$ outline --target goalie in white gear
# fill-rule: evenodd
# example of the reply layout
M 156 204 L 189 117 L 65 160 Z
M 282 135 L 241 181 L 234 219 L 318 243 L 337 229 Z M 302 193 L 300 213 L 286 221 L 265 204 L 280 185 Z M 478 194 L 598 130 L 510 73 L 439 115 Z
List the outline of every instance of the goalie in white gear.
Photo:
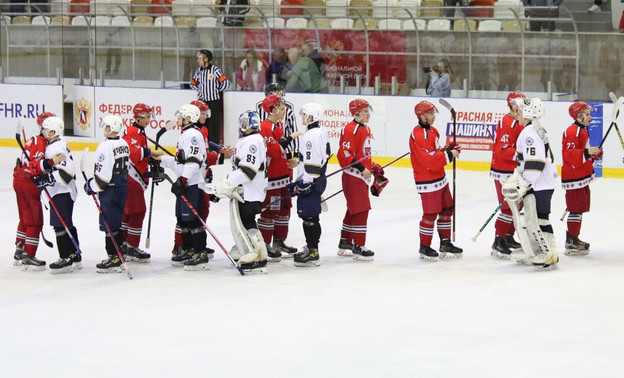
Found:
M 520 134 L 517 141 L 516 158 L 518 165 L 512 176 L 502 185 L 502 191 L 513 213 L 514 220 L 519 226 L 517 230 L 523 252 L 515 252 L 510 256 L 519 261 L 532 265 L 544 267 L 552 267 L 556 265 L 558 260 L 552 226 L 549 220 L 549 216 L 551 209 L 551 200 L 555 187 L 559 185 L 559 178 L 553 156 L 545 130 L 538 120 L 544 115 L 545 109 L 541 100 L 537 98 L 527 98 L 522 103 L 523 117 L 530 120 L 528 124 Z M 518 207 L 518 203 L 524 200 L 524 215 L 522 219 Z
M 216 195 L 222 198 L 230 197 L 230 224 L 234 239 L 235 245 L 230 252 L 231 257 L 238 261 L 238 265 L 246 272 L 267 273 L 267 251 L 265 243 L 256 223 L 256 215 L 260 213 L 262 200 L 264 200 L 267 186 L 266 163 L 266 148 L 264 139 L 259 133 L 260 119 L 257 113 L 253 111 L 244 111 L 239 118 L 239 139 L 235 146 L 235 154 L 231 157 L 233 169 L 222 183 L 215 186 L 209 185 L 206 190 L 209 194 L 216 190 Z

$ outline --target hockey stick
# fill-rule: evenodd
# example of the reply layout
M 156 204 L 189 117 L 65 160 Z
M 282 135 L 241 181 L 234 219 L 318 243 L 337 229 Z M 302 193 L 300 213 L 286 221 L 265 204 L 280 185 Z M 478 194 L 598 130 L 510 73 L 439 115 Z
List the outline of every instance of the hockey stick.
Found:
M 602 148 L 603 145 L 612 128 L 615 127 L 619 138 L 623 148 L 624 148 L 624 142 L 622 138 L 621 134 L 617 125 L 617 119 L 619 115 L 621 107 L 624 103 L 624 97 L 616 98 L 616 96 L 613 92 L 609 92 L 609 96 L 614 105 L 612 111 L 611 118 L 612 120 L 610 125 L 602 139 L 600 144 L 597 148 Z M 565 209 L 559 221 L 563 221 L 568 213 L 568 209 Z
M 315 185 L 317 183 L 321 181 L 326 180 L 330 177 L 346 170 L 363 161 L 369 157 L 365 156 L 355 162 L 354 162 L 349 165 L 339 169 L 315 181 L 312 181 L 311 185 Z M 288 194 L 284 196 L 278 198 L 268 204 L 265 207 L 261 208 L 261 212 L 263 212 L 274 204 L 279 202 L 285 199 L 294 196 L 299 192 L 293 192 L 293 194 Z
M 396 158 L 390 162 L 381 167 L 384 168 L 385 168 L 393 164 L 406 156 L 410 154 L 410 152 L 408 152 Z M 329 196 L 321 201 L 321 203 L 323 203 L 328 200 L 343 192 L 343 189 L 342 189 L 338 191 Z
M 453 180 L 452 187 L 453 206 L 452 227 L 452 241 L 455 241 L 456 225 L 456 160 L 457 159 L 453 158 L 453 172 L 452 176 Z M 453 143 L 456 144 L 456 113 L 453 107 L 444 99 L 440 97 L 439 103 L 447 108 L 451 113 L 453 121 Z
M 126 264 L 126 262 L 115 240 L 111 230 L 107 221 L 103 213 L 102 209 L 98 200 L 95 193 L 90 193 L 101 217 L 102 224 L 105 226 L 106 232 L 110 238 L 113 245 L 119 258 L 120 258 L 123 269 L 125 270 L 129 279 L 133 278 Z M 89 181 L 84 169 L 85 162 L 86 158 L 89 148 L 87 147 L 84 151 L 81 160 L 80 168 L 84 179 L 87 184 Z
M 154 179 L 152 179 L 150 191 L 149 211 L 148 218 L 147 232 L 146 237 L 145 244 L 145 248 L 148 249 L 150 248 L 151 240 L 150 235 L 151 237 L 151 225 L 153 209 L 154 195 L 155 187 L 155 183 Z M 158 150 L 159 146 L 159 141 L 162 136 L 169 129 L 166 127 L 162 127 L 157 133 L 155 143 L 155 149 Z
M 47 195 L 48 200 L 68 235 L 74 246 L 79 254 L 82 254 L 79 244 L 70 231 L 65 221 L 61 215 L 52 198 L 52 197 L 46 187 L 41 190 Z M 20 137 L 20 134 L 24 132 L 23 125 L 20 118 L 18 121 L 18 125 L 16 133 L 16 140 L 19 146 L 29 163 L 31 162 L 30 156 L 27 154 Z M 44 242 L 48 247 L 53 248 L 54 246 L 51 242 L 46 239 L 42 229 L 41 235 Z
M 490 215 L 486 221 L 475 235 L 471 240 L 474 242 L 476 242 L 476 240 L 481 233 L 500 209 L 503 205 L 505 202 L 505 200 L 503 200 L 497 207 L 491 215 Z
M 235 268 L 239 271 L 240 274 L 244 276 L 245 274 L 242 268 L 238 266 L 238 265 L 232 258 L 227 250 L 219 240 L 213 232 L 204 221 L 200 215 L 188 200 L 185 195 L 180 195 L 180 197 L 191 211 L 197 218 L 201 222 L 203 226 L 223 251 L 227 257 L 231 262 Z M 172 179 L 166 174 L 163 174 L 163 178 L 173 185 L 174 183 Z

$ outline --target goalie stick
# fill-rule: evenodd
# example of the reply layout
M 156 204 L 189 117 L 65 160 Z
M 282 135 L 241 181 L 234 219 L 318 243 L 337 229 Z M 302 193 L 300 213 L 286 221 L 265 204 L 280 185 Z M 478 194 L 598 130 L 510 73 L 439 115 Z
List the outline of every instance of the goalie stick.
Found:
M 453 206 L 452 229 L 452 241 L 455 242 L 456 224 L 456 160 L 457 159 L 453 158 L 452 177 L 452 188 Z M 449 102 L 442 98 L 440 98 L 439 103 L 448 109 L 451 113 L 453 121 L 453 143 L 456 144 L 456 113 L 455 109 L 451 106 Z
M 188 200 L 185 195 L 180 195 L 180 197 L 191 211 L 197 218 L 201 222 L 203 226 L 206 230 L 212 237 L 222 250 L 233 265 L 239 272 L 243 277 L 245 274 L 242 268 L 238 266 L 238 265 L 230 255 L 227 250 L 219 240 L 214 233 L 208 226 L 197 211 Z M 163 178 L 173 185 L 174 181 L 166 174 L 163 173 L 162 176 Z
M 91 195 L 101 217 L 102 224 L 105 226 L 106 232 L 109 236 L 119 258 L 120 258 L 123 269 L 125 270 L 129 279 L 134 279 L 130 272 L 127 266 L 126 261 L 117 244 L 115 240 L 109 225 L 103 213 L 102 209 L 98 200 L 95 193 L 92 193 Z M 83 152 L 80 165 L 81 171 L 84 179 L 88 184 L 88 178 L 85 172 L 84 167 L 87 153 L 89 152 L 88 146 Z
M 65 230 L 69 236 L 76 249 L 79 254 L 82 254 L 82 252 L 77 241 L 73 236 L 55 204 L 48 190 L 44 186 L 43 191 L 48 199 L 48 200 L 59 219 Z M 22 152 L 26 158 L 29 163 L 31 162 L 30 157 L 27 153 L 22 143 L 20 134 L 25 135 L 23 126 L 22 122 L 22 118 L 18 118 L 18 124 L 16 134 L 16 140 Z M 44 243 L 50 248 L 54 248 L 54 244 L 46 239 L 42 229 L 41 234 Z

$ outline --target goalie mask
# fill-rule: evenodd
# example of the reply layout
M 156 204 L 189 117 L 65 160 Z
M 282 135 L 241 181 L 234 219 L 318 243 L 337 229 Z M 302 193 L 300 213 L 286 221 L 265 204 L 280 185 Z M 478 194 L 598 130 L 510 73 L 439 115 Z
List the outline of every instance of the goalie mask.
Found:
M 538 98 L 525 98 L 522 104 L 523 117 L 527 119 L 534 120 L 539 120 L 544 116 L 545 112 L 545 108 L 542 101 Z
M 238 123 L 239 125 L 239 134 L 241 135 L 245 134 L 249 130 L 258 130 L 260 127 L 260 120 L 259 116 L 256 112 L 248 110 L 242 113 L 239 117 Z

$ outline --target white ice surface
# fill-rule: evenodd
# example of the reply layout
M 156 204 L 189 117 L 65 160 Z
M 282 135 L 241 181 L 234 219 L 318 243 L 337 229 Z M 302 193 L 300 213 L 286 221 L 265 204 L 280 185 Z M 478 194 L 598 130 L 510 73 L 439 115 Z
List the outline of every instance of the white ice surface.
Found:
M 173 244 L 174 197 L 165 183 L 156 188 L 149 264 L 128 263 L 135 279 L 129 280 L 125 274 L 96 274 L 94 265 L 105 258 L 103 233 L 98 230 L 95 204 L 81 189 L 73 217 L 82 243 L 84 269 L 67 275 L 51 275 L 49 269 L 43 272 L 23 272 L 12 266 L 17 212 L 10 171 L 19 151 L 15 148 L 0 148 L 1 166 L 5 178 L 0 185 L 1 233 L 5 252 L 0 264 L 0 377 L 387 377 L 620 377 L 624 368 L 624 262 L 620 195 L 624 180 L 600 179 L 592 185 L 592 211 L 584 217 L 581 238 L 591 243 L 591 253 L 585 257 L 563 256 L 565 223 L 558 220 L 565 207 L 561 189 L 554 194 L 552 219 L 561 257 L 559 271 L 543 272 L 490 257 L 494 219 L 475 243 L 470 240 L 496 207 L 494 186 L 487 172 L 457 171 L 457 245 L 464 247 L 464 259 L 429 263 L 418 260 L 418 225 L 421 214 L 420 199 L 414 187 L 410 168 L 386 168 L 390 183 L 379 198 L 372 198 L 373 209 L 369 217 L 367 246 L 376 253 L 374 262 L 359 262 L 335 255 L 345 206 L 342 194 L 329 201 L 330 211 L 322 214 L 321 266 L 317 268 L 295 268 L 290 260 L 269 264 L 269 274 L 241 277 L 209 236 L 209 246 L 218 250 L 208 272 L 186 272 L 170 265 L 170 251 Z M 225 201 L 212 206 L 208 224 L 228 249 L 232 244 Z M 300 220 L 293 215 L 288 242 L 298 247 L 305 244 Z M 50 263 L 58 258 L 57 251 L 40 244 L 38 256 Z M 327 195 L 341 189 L 338 175 L 329 179 Z M 224 177 L 226 166 L 215 169 L 216 179 Z M 54 239 L 53 231 L 47 224 L 43 229 L 48 239 Z M 92 172 L 91 154 L 87 165 Z

